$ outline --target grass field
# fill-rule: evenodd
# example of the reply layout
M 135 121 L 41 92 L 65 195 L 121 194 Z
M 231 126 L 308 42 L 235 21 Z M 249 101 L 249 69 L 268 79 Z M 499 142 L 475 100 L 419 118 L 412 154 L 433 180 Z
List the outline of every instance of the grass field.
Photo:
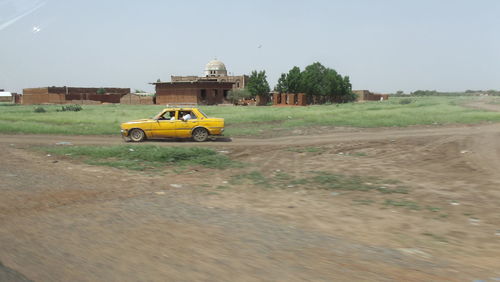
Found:
M 418 98 L 392 98 L 388 101 L 300 107 L 226 107 L 210 106 L 200 107 L 210 116 L 226 118 L 226 134 L 233 136 L 256 135 L 279 129 L 286 130 L 315 126 L 387 127 L 396 126 L 401 127 L 413 125 L 428 124 L 477 123 L 487 121 L 500 122 L 500 114 L 498 113 L 466 108 L 459 105 L 475 98 L 465 97 L 420 97 Z M 72 134 L 96 135 L 119 134 L 119 123 L 135 119 L 152 117 L 164 107 L 160 105 L 94 105 L 83 106 L 83 110 L 79 112 L 56 112 L 62 107 L 57 105 L 43 105 L 47 112 L 43 113 L 34 113 L 35 106 L 25 106 L 5 104 L 0 104 L 0 133 Z M 411 99 L 410 103 L 404 104 L 404 99 Z
M 100 165 L 137 170 L 153 169 L 169 165 L 179 168 L 196 165 L 219 169 L 224 169 L 232 165 L 238 165 L 226 156 L 218 153 L 211 149 L 193 147 L 189 148 L 171 147 L 163 147 L 151 145 L 137 146 L 120 145 L 118 146 L 66 146 L 38 147 L 39 150 L 57 155 L 63 155 L 69 157 L 82 159 L 85 163 L 95 165 Z

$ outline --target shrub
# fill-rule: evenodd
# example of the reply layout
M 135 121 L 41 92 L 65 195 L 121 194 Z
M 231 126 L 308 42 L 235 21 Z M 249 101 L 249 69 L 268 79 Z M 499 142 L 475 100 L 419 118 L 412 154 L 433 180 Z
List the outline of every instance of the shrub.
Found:
M 34 110 L 35 113 L 44 113 L 47 111 L 42 107 L 36 107 Z
M 399 104 L 409 104 L 413 102 L 413 100 L 408 98 L 404 98 L 406 99 L 401 99 L 399 102 Z
M 72 111 L 77 112 L 82 110 L 83 108 L 82 109 L 81 105 L 75 104 L 76 105 L 72 105 L 62 106 L 61 110 L 57 110 L 58 112 L 60 111 L 64 112 L 65 111 Z
M 105 94 L 106 92 L 106 90 L 105 89 L 101 87 L 101 89 L 100 87 L 97 91 L 97 94 Z
M 252 97 L 252 94 L 246 89 L 234 89 L 229 91 L 227 98 L 234 103 L 238 102 L 240 100 L 244 99 L 248 99 Z

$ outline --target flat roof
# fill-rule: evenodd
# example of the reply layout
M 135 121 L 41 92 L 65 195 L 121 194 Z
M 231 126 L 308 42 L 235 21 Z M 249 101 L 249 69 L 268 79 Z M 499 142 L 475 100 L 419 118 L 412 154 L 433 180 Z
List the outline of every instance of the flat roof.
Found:
M 148 83 L 153 85 L 160 84 L 189 84 L 204 83 L 223 84 L 235 84 L 235 82 L 227 81 L 208 80 L 198 80 L 194 81 L 184 81 L 166 82 L 154 82 Z

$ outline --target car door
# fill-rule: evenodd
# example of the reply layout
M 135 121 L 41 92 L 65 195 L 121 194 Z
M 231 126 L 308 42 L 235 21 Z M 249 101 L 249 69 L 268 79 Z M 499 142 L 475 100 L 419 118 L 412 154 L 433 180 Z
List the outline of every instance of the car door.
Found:
M 176 136 L 180 138 L 187 138 L 191 137 L 191 133 L 192 129 L 198 126 L 199 122 L 198 118 L 194 113 L 193 111 L 185 111 L 179 113 L 179 120 L 176 121 Z M 183 116 L 188 113 L 189 113 L 191 117 L 192 118 L 186 121 L 182 120 L 182 116 Z
M 155 121 L 152 126 L 152 134 L 154 138 L 159 138 L 157 137 L 166 138 L 171 138 L 176 137 L 176 122 L 179 120 L 170 120 L 171 116 L 177 117 L 176 115 L 176 111 L 167 111 Z

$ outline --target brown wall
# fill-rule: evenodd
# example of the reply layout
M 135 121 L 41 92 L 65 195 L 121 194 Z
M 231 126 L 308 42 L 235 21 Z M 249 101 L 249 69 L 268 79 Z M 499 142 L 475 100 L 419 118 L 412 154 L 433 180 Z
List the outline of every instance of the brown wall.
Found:
M 272 97 L 273 101 L 273 105 L 298 106 L 306 106 L 307 102 L 306 97 L 304 93 L 295 94 L 291 93 L 274 93 Z
M 23 95 L 30 94 L 49 94 L 48 87 L 43 87 L 45 88 L 27 88 L 23 89 Z
M 353 93 L 357 95 L 357 101 L 380 101 L 382 97 L 384 101 L 389 99 L 389 95 L 387 94 L 376 94 L 371 92 L 367 90 L 354 90 Z
M 65 99 L 64 94 L 23 94 L 22 100 L 22 104 L 30 105 L 33 104 L 44 104 L 48 103 L 53 104 L 64 104 L 66 100 Z
M 199 82 L 185 83 L 156 83 L 156 104 L 193 104 L 212 105 L 225 103 L 227 102 L 224 98 L 224 91 L 228 91 L 232 89 L 233 83 L 227 82 L 205 82 L 197 81 Z M 205 90 L 205 96 L 202 95 L 202 90 Z
M 154 104 L 153 97 L 154 96 L 147 96 L 132 94 L 129 94 L 122 96 L 120 100 L 120 104 L 130 104 L 139 105 L 144 104 Z
M 42 104 L 46 103 L 57 104 L 61 104 L 74 103 L 74 101 L 82 101 L 86 100 L 95 101 L 102 103 L 120 103 L 120 98 L 130 92 L 130 88 L 104 88 L 107 94 L 97 94 L 97 92 L 100 88 L 67 87 L 43 87 L 41 88 L 29 88 L 23 89 L 23 95 L 22 104 Z

